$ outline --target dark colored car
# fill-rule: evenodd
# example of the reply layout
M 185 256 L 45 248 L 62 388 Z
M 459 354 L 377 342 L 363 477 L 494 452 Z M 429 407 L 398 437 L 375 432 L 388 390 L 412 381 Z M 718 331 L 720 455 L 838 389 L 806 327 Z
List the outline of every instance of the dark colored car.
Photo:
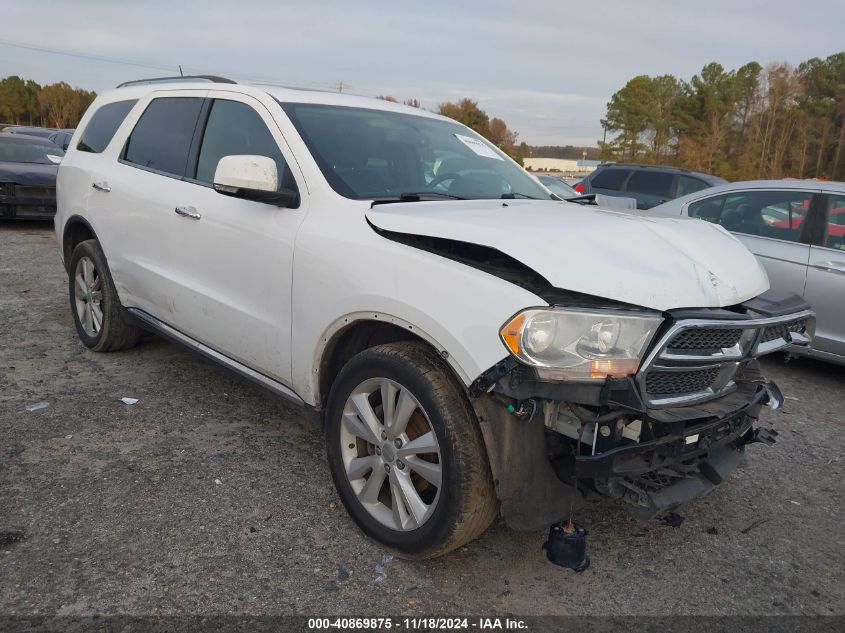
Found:
M 63 150 L 47 139 L 17 134 L 1 134 L 0 139 L 0 219 L 52 219 L 56 210 L 55 185 L 59 162 L 64 154 Z
M 75 130 L 73 129 L 68 129 L 64 130 L 59 130 L 54 132 L 48 136 L 48 139 L 64 150 L 68 148 L 70 141 Z
M 637 199 L 637 209 L 648 209 L 672 199 L 693 193 L 714 186 L 727 183 L 724 179 L 708 174 L 689 171 L 681 168 L 651 165 L 623 164 L 613 164 L 602 165 L 574 187 L 579 194 L 604 194 L 610 196 L 624 197 Z
M 3 130 L 3 134 L 23 135 L 44 138 L 48 138 L 59 130 L 48 128 L 28 126 L 11 126 L 13 127 L 8 127 Z

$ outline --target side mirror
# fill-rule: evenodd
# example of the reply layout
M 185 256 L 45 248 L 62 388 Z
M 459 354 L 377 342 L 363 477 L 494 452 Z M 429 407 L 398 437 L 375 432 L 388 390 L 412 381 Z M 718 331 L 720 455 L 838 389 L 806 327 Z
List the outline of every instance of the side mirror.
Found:
M 297 206 L 300 197 L 296 191 L 278 188 L 278 173 L 275 161 L 269 157 L 257 155 L 230 155 L 220 159 L 215 172 L 213 188 L 220 194 L 271 204 L 282 207 Z

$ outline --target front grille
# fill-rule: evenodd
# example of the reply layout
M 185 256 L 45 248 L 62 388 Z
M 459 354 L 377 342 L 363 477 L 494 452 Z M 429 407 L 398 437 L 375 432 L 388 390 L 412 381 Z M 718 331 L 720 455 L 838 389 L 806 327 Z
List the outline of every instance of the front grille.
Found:
M 702 392 L 713 385 L 720 371 L 720 365 L 701 369 L 700 368 L 685 370 L 669 370 L 653 369 L 646 375 L 646 390 L 648 395 L 652 397 L 673 397 Z
M 761 342 L 765 343 L 780 339 L 788 340 L 789 333 L 804 333 L 806 330 L 806 319 L 798 319 L 793 321 L 767 327 L 764 330 Z
M 0 217 L 9 218 L 13 217 L 30 218 L 48 218 L 54 215 L 56 211 L 56 191 L 54 186 L 34 185 L 20 185 L 10 182 L 0 182 Z
M 668 329 L 649 355 L 637 375 L 640 392 L 647 406 L 658 408 L 680 406 L 704 401 L 725 395 L 735 388 L 734 376 L 746 359 L 781 349 L 790 344 L 808 345 L 814 331 L 815 319 L 812 313 L 807 309 L 783 317 L 749 318 L 730 320 L 693 319 L 677 321 Z M 790 334 L 802 336 L 790 339 Z
M 714 328 L 698 327 L 682 330 L 669 342 L 667 349 L 674 353 L 705 355 L 717 353 L 723 349 L 732 348 L 739 342 L 744 330 L 737 328 Z

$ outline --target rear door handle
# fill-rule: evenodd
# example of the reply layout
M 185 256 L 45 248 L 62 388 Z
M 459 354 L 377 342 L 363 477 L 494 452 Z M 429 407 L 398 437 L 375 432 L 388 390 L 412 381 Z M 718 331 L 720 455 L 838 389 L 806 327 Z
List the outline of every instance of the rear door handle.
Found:
M 190 206 L 177 206 L 174 211 L 178 214 L 182 216 L 197 220 L 201 219 L 201 215 L 194 207 Z
M 845 274 L 845 261 L 840 261 L 833 260 L 831 261 L 821 262 L 813 265 L 813 267 L 829 272 L 839 273 L 840 274 Z
M 101 181 L 97 182 L 92 182 L 92 186 L 95 190 L 103 192 L 110 192 L 111 188 L 106 181 Z

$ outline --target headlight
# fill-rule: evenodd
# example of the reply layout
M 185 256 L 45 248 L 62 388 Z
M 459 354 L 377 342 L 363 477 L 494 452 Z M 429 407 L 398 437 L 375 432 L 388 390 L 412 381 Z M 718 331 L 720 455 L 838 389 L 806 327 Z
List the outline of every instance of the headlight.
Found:
M 634 315 L 620 311 L 593 311 L 569 309 L 529 309 L 518 314 L 501 328 L 500 335 L 505 345 L 511 353 L 523 362 L 536 368 L 539 376 L 544 379 L 582 381 L 603 380 L 609 376 L 620 377 L 635 373 L 639 368 L 641 356 L 662 322 L 662 318 L 656 315 L 642 314 Z

